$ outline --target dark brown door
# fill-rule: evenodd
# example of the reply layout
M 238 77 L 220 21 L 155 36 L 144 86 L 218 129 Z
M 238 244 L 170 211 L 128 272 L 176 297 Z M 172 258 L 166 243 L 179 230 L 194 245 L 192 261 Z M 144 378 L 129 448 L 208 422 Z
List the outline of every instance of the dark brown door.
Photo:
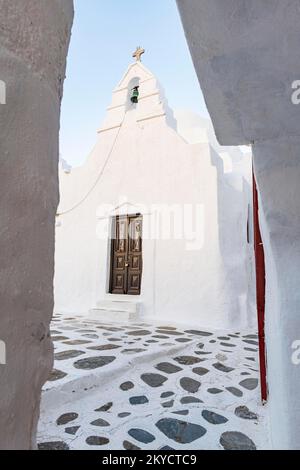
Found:
M 142 267 L 142 215 L 129 215 L 127 216 L 118 216 L 113 219 L 112 228 L 111 259 L 110 293 L 117 294 L 122 294 L 139 295 L 141 287 Z

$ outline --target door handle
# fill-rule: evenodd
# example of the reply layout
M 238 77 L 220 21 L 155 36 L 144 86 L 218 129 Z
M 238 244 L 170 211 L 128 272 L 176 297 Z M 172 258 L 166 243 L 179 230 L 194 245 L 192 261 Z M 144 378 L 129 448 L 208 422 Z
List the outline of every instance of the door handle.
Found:
M 127 261 L 125 264 L 125 267 L 129 267 L 129 263 Z

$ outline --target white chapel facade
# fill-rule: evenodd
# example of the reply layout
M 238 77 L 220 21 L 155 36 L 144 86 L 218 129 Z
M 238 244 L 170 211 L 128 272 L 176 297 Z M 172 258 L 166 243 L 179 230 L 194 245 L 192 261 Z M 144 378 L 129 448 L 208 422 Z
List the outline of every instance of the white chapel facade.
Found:
M 198 118 L 188 113 L 175 114 L 169 107 L 157 78 L 142 64 L 140 57 L 143 50 L 138 50 L 135 62 L 131 64 L 112 94 L 112 100 L 98 134 L 97 144 L 82 167 L 70 168 L 65 163 L 60 165 L 60 190 L 61 196 L 56 226 L 55 293 L 55 311 L 65 313 L 79 312 L 94 318 L 116 320 L 132 318 L 170 321 L 222 328 L 234 325 L 249 326 L 253 323 L 252 261 L 249 240 L 250 174 L 249 160 L 235 149 L 235 154 L 220 148 L 211 134 L 210 126 L 200 124 Z

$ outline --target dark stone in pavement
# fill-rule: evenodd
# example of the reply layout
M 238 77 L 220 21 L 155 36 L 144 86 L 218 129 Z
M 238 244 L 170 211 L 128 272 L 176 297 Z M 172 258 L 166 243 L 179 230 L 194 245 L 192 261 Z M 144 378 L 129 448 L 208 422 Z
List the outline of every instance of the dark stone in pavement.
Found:
M 66 351 L 62 351 L 58 353 L 54 354 L 55 361 L 56 360 L 65 360 L 77 357 L 86 353 L 84 351 L 72 350 L 68 350 Z
M 89 347 L 86 349 L 102 351 L 109 350 L 117 349 L 121 347 L 121 346 L 113 344 L 104 344 L 106 345 L 101 345 L 97 346 Z
M 199 358 L 192 356 L 179 356 L 174 358 L 175 361 L 183 365 L 192 365 L 197 363 L 201 361 Z
M 77 432 L 80 428 L 80 426 L 72 426 L 74 427 L 69 427 L 65 428 L 65 433 L 72 435 L 76 435 Z
M 168 374 L 171 374 L 176 373 L 183 370 L 182 368 L 171 363 L 165 362 L 161 362 L 163 363 L 160 363 L 155 366 L 156 368 L 157 369 Z
M 239 417 L 239 418 L 251 420 L 257 420 L 258 418 L 257 414 L 254 413 L 249 410 L 247 406 L 240 406 L 235 409 L 235 415 Z
M 201 383 L 195 380 L 188 377 L 184 377 L 180 379 L 180 384 L 182 388 L 190 393 L 195 393 L 199 390 Z
M 127 334 L 131 336 L 145 336 L 151 334 L 151 331 L 147 330 L 136 330 L 132 331 L 129 331 Z
M 196 330 L 186 330 L 185 333 L 194 335 L 205 336 L 212 336 L 213 334 L 209 332 Z
M 147 351 L 145 350 L 147 349 L 137 348 L 132 348 L 130 349 L 125 349 L 121 351 L 122 353 L 129 354 L 135 354 L 143 352 Z
M 86 443 L 91 446 L 100 446 L 105 445 L 109 443 L 109 439 L 105 437 L 95 436 L 91 436 L 86 439 Z
M 76 361 L 73 366 L 78 369 L 91 370 L 105 366 L 109 364 L 115 360 L 117 358 L 114 356 L 100 356 L 96 357 L 91 357 Z
M 167 398 L 174 395 L 174 392 L 170 392 L 172 391 L 168 392 L 164 392 L 159 396 L 162 398 Z
M 123 446 L 125 450 L 141 450 L 140 448 L 130 442 L 125 440 L 123 443 Z
M 206 375 L 209 371 L 208 369 L 201 367 L 195 367 L 197 368 L 193 368 L 192 371 L 193 372 L 198 375 L 202 376 Z
M 228 420 L 228 419 L 223 416 L 216 413 L 212 412 L 208 410 L 203 410 L 202 413 L 203 418 L 208 422 L 211 424 L 223 424 L 229 421 Z
M 129 402 L 130 400 L 130 404 L 134 405 L 138 405 L 148 403 L 149 401 L 147 397 L 143 395 L 144 396 L 138 396 L 130 397 Z
M 54 341 L 64 341 L 69 339 L 69 337 L 63 336 L 53 336 L 51 337 L 52 341 L 56 342 Z
M 185 444 L 191 443 L 200 438 L 207 432 L 205 428 L 199 425 L 191 423 L 170 418 L 163 418 L 156 423 L 157 428 L 170 439 L 171 439 L 178 443 Z
M 136 440 L 145 444 L 148 444 L 154 441 L 155 440 L 155 436 L 154 436 L 150 433 L 142 429 L 134 428 L 132 430 L 131 428 L 128 432 L 129 435 Z
M 141 375 L 141 379 L 148 385 L 155 388 L 158 387 L 162 386 L 163 384 L 167 379 L 166 377 L 159 374 L 149 373 L 145 374 L 143 374 Z
M 49 377 L 48 376 L 48 381 L 54 381 L 59 380 L 67 376 L 67 373 L 64 372 L 56 369 L 53 369 Z
M 242 433 L 238 432 L 226 432 L 222 434 L 220 439 L 220 443 L 225 450 L 256 450 L 256 447 L 254 443 L 249 437 Z
M 184 397 L 180 400 L 181 404 L 186 404 L 199 403 L 203 403 L 203 401 L 198 398 L 189 396 L 190 397 Z
M 219 362 L 214 364 L 213 363 L 213 367 L 222 372 L 227 373 L 228 373 L 234 370 L 234 368 L 229 367 Z
M 245 339 L 245 340 L 242 341 L 245 342 L 245 343 L 258 346 L 258 341 L 253 340 L 249 339 L 250 340 Z
M 92 341 L 84 340 L 67 340 L 69 341 L 64 341 L 64 345 L 65 344 L 73 346 L 78 345 L 90 344 L 91 342 Z
M 162 403 L 162 407 L 167 408 L 171 408 L 174 404 L 174 400 L 172 400 Z
M 96 420 L 92 422 L 91 421 L 91 425 L 101 427 L 106 427 L 110 426 L 110 422 L 109 424 L 106 420 L 100 418 Z
M 127 412 L 122 412 L 124 413 L 119 413 L 118 416 L 120 418 L 125 418 L 131 415 L 131 413 Z
M 216 388 L 212 387 L 212 388 L 207 389 L 208 392 L 212 394 L 218 394 L 222 392 L 223 390 Z
M 95 410 L 97 412 L 105 412 L 109 411 L 112 407 L 113 406 L 113 402 L 110 402 L 106 404 Z
M 62 415 L 57 419 L 56 424 L 59 425 L 64 425 L 72 421 L 73 421 L 78 418 L 79 415 L 76 413 L 67 413 Z
M 133 388 L 134 388 L 134 384 L 130 381 L 126 381 L 128 382 L 125 382 L 120 385 L 120 389 L 124 391 L 127 391 Z
M 184 333 L 173 330 L 164 330 L 166 329 L 158 331 L 160 333 L 162 332 L 167 335 L 182 336 Z
M 177 329 L 176 327 L 168 326 L 160 326 L 156 328 L 159 330 L 172 330 L 170 331 L 174 330 L 178 330 Z
M 38 446 L 38 450 L 69 450 L 69 447 L 65 442 L 61 441 L 54 441 L 52 442 L 47 442 L 39 443 Z
M 258 383 L 258 379 L 250 378 L 246 379 L 245 379 L 241 382 L 238 384 L 240 385 L 248 390 L 253 390 L 257 387 Z
M 234 395 L 234 396 L 239 397 L 243 396 L 243 392 L 237 388 L 235 387 L 226 387 L 226 391 L 227 390 Z

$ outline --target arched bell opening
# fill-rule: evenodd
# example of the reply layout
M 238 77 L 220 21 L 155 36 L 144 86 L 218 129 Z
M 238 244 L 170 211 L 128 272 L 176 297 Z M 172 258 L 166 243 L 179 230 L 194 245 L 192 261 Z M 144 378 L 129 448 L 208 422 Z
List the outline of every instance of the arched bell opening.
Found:
M 128 111 L 132 109 L 135 109 L 138 103 L 139 99 L 140 92 L 139 91 L 140 83 L 140 79 L 139 77 L 135 77 L 130 80 L 128 87 L 127 100 L 126 107 L 126 111 Z

